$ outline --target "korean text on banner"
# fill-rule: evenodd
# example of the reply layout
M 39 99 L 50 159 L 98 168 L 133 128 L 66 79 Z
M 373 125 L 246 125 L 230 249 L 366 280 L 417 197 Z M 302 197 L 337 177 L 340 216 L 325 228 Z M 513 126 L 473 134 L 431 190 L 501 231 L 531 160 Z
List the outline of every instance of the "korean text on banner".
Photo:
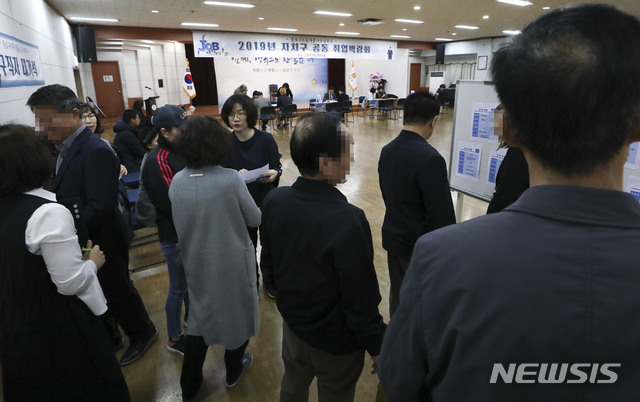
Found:
M 26 86 L 40 86 L 45 84 L 41 63 L 39 50 L 38 46 L 33 45 L 18 38 L 0 33 L 0 88 Z

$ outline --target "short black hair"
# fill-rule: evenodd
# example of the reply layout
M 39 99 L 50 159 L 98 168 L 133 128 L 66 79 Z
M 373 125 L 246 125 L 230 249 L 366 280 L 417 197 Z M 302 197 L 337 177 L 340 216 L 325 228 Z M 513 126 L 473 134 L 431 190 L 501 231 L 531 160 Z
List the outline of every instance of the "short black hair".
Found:
M 138 116 L 140 116 L 138 112 L 132 109 L 128 109 L 124 111 L 122 115 L 122 120 L 129 125 L 131 120 L 135 120 Z
M 640 102 L 640 20 L 609 5 L 583 5 L 554 10 L 531 23 L 493 54 L 491 72 L 497 93 L 506 110 L 506 115 L 516 140 L 547 167 L 563 175 L 587 175 L 611 161 L 629 139 L 639 122 Z
M 229 115 L 232 111 L 235 104 L 239 104 L 245 112 L 247 116 L 247 123 L 249 128 L 254 128 L 257 123 L 258 117 L 257 107 L 251 98 L 246 95 L 231 95 L 225 102 L 222 108 L 221 115 L 223 120 L 227 126 L 231 127 L 231 123 L 229 121 Z
M 292 134 L 290 145 L 290 154 L 301 175 L 315 175 L 319 173 L 319 158 L 323 156 L 334 158 L 340 157 L 345 151 L 345 136 L 340 129 L 340 121 L 335 117 L 327 113 L 308 113 L 300 117 Z
M 184 159 L 188 167 L 199 168 L 209 165 L 212 166 L 219 165 L 226 157 L 231 148 L 232 140 L 231 136 L 233 135 L 214 118 L 207 115 L 200 115 L 190 120 L 183 130 L 181 134 L 177 139 L 175 144 L 178 152 Z
M 150 118 L 146 117 L 141 119 L 141 123 L 139 127 L 138 134 L 138 140 L 146 149 L 150 149 L 150 145 L 155 137 L 156 137 L 160 131 L 155 129 L 152 123 Z
M 54 169 L 54 160 L 46 146 L 36 137 L 34 129 L 28 126 L 13 124 L 0 125 L 0 197 L 20 195 L 27 191 L 39 188 L 52 176 Z
M 36 107 L 44 106 L 47 107 L 54 106 L 58 112 L 63 113 L 70 112 L 74 109 L 79 108 L 80 104 L 76 95 L 70 88 L 56 84 L 41 87 L 30 96 L 27 102 L 27 104 L 34 112 Z
M 78 108 L 81 116 L 85 113 L 89 112 L 90 113 L 94 114 L 96 117 L 96 122 L 97 120 L 96 127 L 94 133 L 98 134 L 102 134 L 104 131 L 104 129 L 102 129 L 100 120 L 99 116 L 96 112 L 96 111 L 90 104 L 86 103 L 81 103 Z
M 416 92 L 409 94 L 406 98 L 403 108 L 403 114 L 404 124 L 425 124 L 439 114 L 439 106 L 434 95 L 425 91 L 416 91 Z
M 258 90 L 254 90 L 252 94 L 253 96 L 257 96 L 261 94 Z
M 141 115 L 143 114 L 143 101 L 139 99 L 136 99 L 133 104 L 132 109 L 136 111 Z

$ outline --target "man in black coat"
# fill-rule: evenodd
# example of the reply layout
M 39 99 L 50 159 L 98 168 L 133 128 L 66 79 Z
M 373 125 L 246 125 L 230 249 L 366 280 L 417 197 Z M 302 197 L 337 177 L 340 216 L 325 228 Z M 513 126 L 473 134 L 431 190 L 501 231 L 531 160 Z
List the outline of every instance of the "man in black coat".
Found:
M 157 338 L 157 329 L 149 318 L 141 297 L 128 276 L 128 248 L 132 238 L 132 233 L 119 210 L 118 191 L 119 162 L 109 147 L 99 138 L 93 135 L 80 118 L 79 103 L 76 96 L 71 89 L 58 85 L 50 85 L 41 88 L 32 94 L 27 103 L 35 113 L 37 130 L 47 135 L 49 141 L 55 142 L 59 153 L 56 163 L 55 176 L 52 189 L 56 194 L 58 201 L 69 208 L 75 220 L 79 239 L 83 246 L 89 239 L 103 249 L 107 262 L 97 274 L 108 304 L 109 312 L 121 326 L 130 339 L 129 347 L 120 360 L 121 366 L 137 361 Z M 111 318 L 105 316 L 114 344 L 120 344 L 122 340 Z
M 427 142 L 433 133 L 440 108 L 431 94 L 424 92 L 416 92 L 407 97 L 404 106 L 404 128 L 399 135 L 382 149 L 378 166 L 379 182 L 386 208 L 382 229 L 383 248 L 387 250 L 390 281 L 390 315 L 393 315 L 398 306 L 400 289 L 415 243 L 421 235 L 456 222 L 447 175 L 445 159 Z

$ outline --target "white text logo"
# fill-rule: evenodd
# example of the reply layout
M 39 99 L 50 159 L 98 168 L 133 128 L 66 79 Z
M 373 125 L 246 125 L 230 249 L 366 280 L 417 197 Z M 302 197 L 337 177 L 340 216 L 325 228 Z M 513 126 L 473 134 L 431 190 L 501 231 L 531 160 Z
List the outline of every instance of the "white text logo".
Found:
M 613 383 L 617 381 L 619 375 L 612 369 L 621 367 L 621 363 L 576 363 L 572 364 L 564 363 L 535 363 L 509 364 L 507 368 L 502 364 L 494 363 L 490 383 L 498 383 L 499 378 L 504 383 L 517 383 L 521 384 L 532 383 L 584 383 L 588 382 L 593 383 Z

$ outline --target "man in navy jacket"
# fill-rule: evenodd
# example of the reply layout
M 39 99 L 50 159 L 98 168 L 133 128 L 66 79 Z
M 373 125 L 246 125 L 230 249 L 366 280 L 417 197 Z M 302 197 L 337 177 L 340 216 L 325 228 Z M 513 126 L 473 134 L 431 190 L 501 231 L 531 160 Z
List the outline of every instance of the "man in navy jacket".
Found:
M 32 94 L 27 103 L 35 113 L 38 130 L 47 136 L 50 141 L 56 142 L 59 151 L 52 191 L 56 193 L 57 201 L 69 208 L 75 219 L 78 236 L 83 246 L 89 239 L 104 251 L 106 262 L 98 272 L 98 278 L 108 303 L 109 313 L 113 315 L 130 339 L 129 347 L 120 360 L 120 365 L 127 365 L 139 359 L 157 337 L 157 330 L 149 318 L 141 298 L 128 276 L 128 248 L 133 235 L 119 210 L 118 193 L 119 162 L 110 148 L 87 127 L 80 118 L 78 100 L 71 89 L 58 85 L 50 85 L 41 88 Z M 122 342 L 116 327 L 112 324 L 114 343 Z
M 640 393 L 640 320 L 636 319 L 640 306 L 640 206 L 633 196 L 623 192 L 623 170 L 630 144 L 640 139 L 640 20 L 603 4 L 556 9 L 530 24 L 494 53 L 491 69 L 493 80 L 506 114 L 504 141 L 523 150 L 529 168 L 531 185 L 516 202 L 499 213 L 487 215 L 424 235 L 417 242 L 401 292 L 401 303 L 386 332 L 378 368 L 379 378 L 392 401 L 637 401 Z M 616 97 L 594 97 L 594 93 L 616 93 Z
M 404 128 L 399 135 L 382 149 L 378 166 L 379 182 L 386 208 L 382 229 L 382 237 L 383 247 L 387 252 L 390 283 L 390 314 L 392 317 L 399 303 L 399 292 L 416 241 L 421 235 L 456 222 L 447 175 L 445 160 L 436 149 L 428 143 L 433 133 L 440 109 L 433 95 L 425 92 L 415 92 L 407 97 L 403 109 Z

